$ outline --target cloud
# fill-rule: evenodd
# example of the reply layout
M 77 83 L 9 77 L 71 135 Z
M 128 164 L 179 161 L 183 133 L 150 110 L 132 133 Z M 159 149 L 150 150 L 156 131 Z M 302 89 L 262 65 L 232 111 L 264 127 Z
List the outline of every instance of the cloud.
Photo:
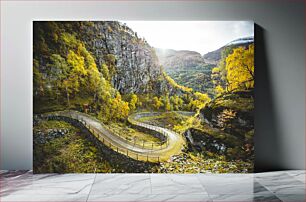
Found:
M 179 50 L 190 50 L 199 52 L 202 54 L 215 50 L 235 39 L 248 36 L 254 36 L 254 26 L 253 22 L 247 21 L 120 21 L 125 23 L 138 34 L 138 36 L 145 38 L 151 46 L 159 48 L 165 48 Z

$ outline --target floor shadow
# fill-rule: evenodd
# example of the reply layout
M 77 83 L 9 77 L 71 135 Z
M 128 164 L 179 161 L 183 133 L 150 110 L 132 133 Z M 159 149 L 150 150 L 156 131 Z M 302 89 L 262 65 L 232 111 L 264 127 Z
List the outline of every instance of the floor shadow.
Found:
M 255 115 L 255 135 L 254 139 L 255 143 L 255 172 L 260 172 L 278 170 L 282 170 L 280 162 L 281 162 L 282 156 L 280 147 L 279 134 L 280 136 L 279 130 L 276 111 L 275 106 L 275 98 L 273 92 L 273 87 L 271 79 L 272 72 L 270 71 L 269 60 L 267 56 L 266 39 L 266 33 L 265 29 L 257 24 L 255 24 Z

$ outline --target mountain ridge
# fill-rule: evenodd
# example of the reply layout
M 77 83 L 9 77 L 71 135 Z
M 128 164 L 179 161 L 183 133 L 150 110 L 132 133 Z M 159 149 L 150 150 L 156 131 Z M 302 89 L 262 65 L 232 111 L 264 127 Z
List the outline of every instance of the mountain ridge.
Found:
M 224 49 L 228 47 L 233 48 L 240 46 L 242 46 L 247 47 L 249 44 L 254 43 L 254 37 L 252 36 L 248 36 L 250 37 L 244 37 L 236 39 L 217 49 L 213 51 L 211 51 L 203 55 L 203 60 L 204 58 L 205 63 L 213 64 L 217 64 L 218 62 L 221 58 L 221 54 Z
M 155 48 L 155 51 L 160 63 L 164 68 L 167 72 L 167 70 L 176 69 L 181 69 L 182 67 L 186 68 L 194 66 L 198 66 L 199 64 L 203 64 L 204 62 L 200 53 L 196 52 L 197 51 L 183 50 L 165 49 Z

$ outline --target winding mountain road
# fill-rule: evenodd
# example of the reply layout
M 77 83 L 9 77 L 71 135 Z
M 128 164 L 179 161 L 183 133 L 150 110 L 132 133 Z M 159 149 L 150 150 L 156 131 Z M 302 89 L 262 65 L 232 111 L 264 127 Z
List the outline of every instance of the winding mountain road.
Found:
M 182 135 L 176 133 L 170 130 L 161 127 L 143 123 L 137 120 L 143 116 L 150 116 L 150 113 L 144 113 L 134 114 L 129 117 L 128 120 L 131 124 L 162 134 L 166 137 L 167 140 L 165 144 L 159 147 L 146 148 L 139 145 L 136 145 L 130 142 L 109 130 L 102 122 L 93 117 L 81 112 L 75 111 L 58 111 L 47 115 L 49 116 L 66 117 L 77 120 L 83 124 L 94 135 L 105 145 L 110 148 L 117 152 L 128 156 L 131 158 L 142 161 L 161 162 L 169 160 L 171 156 L 180 154 L 185 144 L 185 140 Z

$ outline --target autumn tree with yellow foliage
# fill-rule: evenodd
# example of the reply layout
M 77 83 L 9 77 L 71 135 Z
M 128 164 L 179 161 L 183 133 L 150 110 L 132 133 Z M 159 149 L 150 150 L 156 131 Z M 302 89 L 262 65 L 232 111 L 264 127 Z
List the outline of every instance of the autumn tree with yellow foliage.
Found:
M 136 94 L 132 94 L 130 100 L 129 104 L 129 108 L 132 110 L 135 110 L 136 109 L 136 105 L 138 101 L 138 98 Z
M 227 90 L 229 91 L 244 90 L 254 88 L 254 44 L 252 44 L 246 49 L 242 47 L 241 47 L 234 49 L 232 54 L 229 55 L 226 59 L 226 69 L 227 73 L 226 77 L 227 81 Z
M 195 92 L 194 94 L 195 98 L 190 101 L 189 106 L 190 110 L 195 111 L 200 109 L 204 107 L 207 103 L 211 101 L 211 100 L 207 94 L 204 94 L 199 92 Z

